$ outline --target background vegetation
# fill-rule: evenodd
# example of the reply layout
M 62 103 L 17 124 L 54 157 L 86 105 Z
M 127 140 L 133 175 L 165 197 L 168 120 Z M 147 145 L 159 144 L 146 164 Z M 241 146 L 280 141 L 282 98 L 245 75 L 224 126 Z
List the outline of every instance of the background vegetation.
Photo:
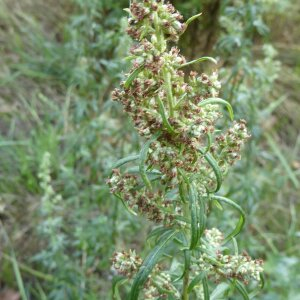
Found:
M 111 196 L 105 182 L 114 161 L 139 149 L 140 142 L 131 125 L 119 106 L 110 100 L 110 92 L 122 78 L 128 66 L 124 58 L 131 43 L 125 34 L 126 24 L 124 8 L 128 6 L 128 1 L 94 0 L 0 0 L 0 258 L 0 299 L 8 300 L 15 299 L 110 299 L 113 274 L 110 269 L 110 258 L 114 250 L 129 247 L 144 251 L 141 242 L 152 225 L 127 213 L 118 201 Z M 222 97 L 232 103 L 238 116 L 247 120 L 253 137 L 245 150 L 244 158 L 229 176 L 223 192 L 240 203 L 248 215 L 246 229 L 238 238 L 241 245 L 254 257 L 262 257 L 266 262 L 266 286 L 258 299 L 298 299 L 300 292 L 300 223 L 296 213 L 300 211 L 299 193 L 300 189 L 300 43 L 300 4 L 291 0 L 182 0 L 171 1 L 187 17 L 202 11 L 203 15 L 183 36 L 180 45 L 185 55 L 191 59 L 206 55 L 218 57 L 223 82 Z M 230 225 L 230 215 L 222 214 L 215 219 Z

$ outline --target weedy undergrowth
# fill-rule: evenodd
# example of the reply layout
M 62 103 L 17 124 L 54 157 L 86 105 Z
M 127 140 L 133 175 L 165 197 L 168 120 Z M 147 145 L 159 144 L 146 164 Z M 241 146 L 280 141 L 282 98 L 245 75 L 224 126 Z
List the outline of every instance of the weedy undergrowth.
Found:
M 141 2 L 132 2 L 128 10 L 129 16 L 128 34 L 138 42 L 132 48 L 128 59 L 133 62 L 133 66 L 126 80 L 121 83 L 121 89 L 114 90 L 112 97 L 123 104 L 125 110 L 131 117 L 137 130 L 146 140 L 139 154 L 124 158 L 117 162 L 111 177 L 108 181 L 112 193 L 120 199 L 128 210 L 134 214 L 140 213 L 157 225 L 149 235 L 148 239 L 156 242 L 144 260 L 132 250 L 115 253 L 113 260 L 113 269 L 131 282 L 131 289 L 127 299 L 138 299 L 143 292 L 143 299 L 156 299 L 162 297 L 170 299 L 190 299 L 190 295 L 195 299 L 212 299 L 221 295 L 229 297 L 236 289 L 246 300 L 250 297 L 245 285 L 251 280 L 261 281 L 262 260 L 253 260 L 245 253 L 239 254 L 235 238 L 242 229 L 245 222 L 245 214 L 242 208 L 232 200 L 218 194 L 224 177 L 230 168 L 240 157 L 241 148 L 249 137 L 244 120 L 234 121 L 232 127 L 226 130 L 220 126 L 222 115 L 220 106 L 225 105 L 228 111 L 228 116 L 233 120 L 232 106 L 225 100 L 218 97 L 221 86 L 216 70 L 210 75 L 193 72 L 185 75 L 184 68 L 192 64 L 207 61 L 216 62 L 213 58 L 205 57 L 189 62 L 182 56 L 176 46 L 168 47 L 177 42 L 190 23 L 201 15 L 196 15 L 183 23 L 182 17 L 171 4 L 167 4 L 162 1 L 146 0 Z M 223 209 L 222 204 L 237 211 L 239 215 L 236 227 L 224 236 L 215 223 L 208 227 L 210 210 Z M 235 253 L 231 256 L 229 242 L 232 242 Z M 127 167 L 129 163 L 137 162 L 136 166 Z M 212 292 L 213 283 L 218 284 Z M 120 293 L 115 291 L 116 298 Z

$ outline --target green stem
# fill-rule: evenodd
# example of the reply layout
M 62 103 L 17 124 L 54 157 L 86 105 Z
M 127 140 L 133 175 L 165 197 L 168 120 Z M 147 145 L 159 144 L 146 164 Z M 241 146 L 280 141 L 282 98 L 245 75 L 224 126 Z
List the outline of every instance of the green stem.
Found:
M 190 270 L 189 265 L 185 270 L 185 271 L 183 279 L 182 299 L 183 300 L 188 300 L 189 298 L 189 294 L 188 290 L 189 284 Z M 186 201 L 183 208 L 183 213 L 185 218 L 189 219 L 190 217 L 189 205 L 188 201 Z M 186 236 L 190 235 L 188 234 L 190 233 L 186 232 Z
M 170 113 L 170 117 L 174 117 L 174 110 L 173 95 L 172 90 L 171 75 L 168 71 L 164 70 L 163 73 L 164 73 L 164 77 L 166 88 L 168 104 Z
M 188 300 L 189 298 L 188 292 L 189 280 L 189 270 L 188 268 L 185 272 L 183 280 L 183 285 L 182 300 Z

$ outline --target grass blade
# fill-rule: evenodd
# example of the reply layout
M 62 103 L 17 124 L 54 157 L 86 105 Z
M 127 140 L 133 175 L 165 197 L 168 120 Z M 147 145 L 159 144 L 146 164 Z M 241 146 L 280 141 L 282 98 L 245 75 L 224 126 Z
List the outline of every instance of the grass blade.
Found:
M 269 134 L 265 134 L 265 135 L 270 146 L 280 161 L 282 165 L 285 169 L 289 177 L 293 183 L 296 188 L 299 188 L 300 185 L 298 180 L 296 176 L 292 170 L 288 162 L 285 157 L 282 153 L 278 146 L 276 144 L 274 140 Z
M 15 254 L 14 250 L 10 242 L 10 240 L 5 229 L 0 219 L 0 225 L 5 239 L 9 245 L 10 251 L 10 260 L 12 264 L 14 273 L 19 291 L 21 296 L 22 300 L 28 300 L 25 289 L 23 281 L 19 267 Z

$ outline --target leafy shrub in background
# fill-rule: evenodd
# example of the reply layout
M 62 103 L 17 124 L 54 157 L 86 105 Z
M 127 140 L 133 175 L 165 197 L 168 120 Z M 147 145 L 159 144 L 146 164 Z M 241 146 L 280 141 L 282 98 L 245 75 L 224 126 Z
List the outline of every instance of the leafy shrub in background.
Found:
M 106 103 L 115 81 L 121 79 L 121 69 L 125 69 L 126 65 L 121 56 L 128 49 L 129 41 L 123 34 L 124 28 L 120 15 L 122 3 L 74 1 L 69 1 L 64 3 L 72 13 L 63 17 L 55 36 L 47 37 L 34 17 L 24 14 L 17 3 L 2 2 L 3 11 L 7 13 L 6 26 L 15 30 L 1 32 L 13 41 L 5 47 L 8 52 L 18 55 L 17 63 L 12 64 L 10 55 L 5 57 L 8 68 L 1 84 L 5 85 L 8 92 L 13 93 L 22 113 L 6 114 L 5 119 L 8 129 L 2 132 L 8 141 L 3 142 L 1 166 L 9 176 L 3 177 L 1 192 L 7 204 L 4 212 L 8 214 L 11 208 L 21 202 L 20 212 L 14 212 L 14 216 L 20 222 L 31 222 L 33 227 L 29 229 L 32 237 L 27 246 L 22 245 L 23 255 L 31 255 L 36 252 L 31 261 L 27 256 L 23 258 L 27 263 L 44 272 L 45 276 L 37 276 L 36 280 L 26 286 L 28 293 L 37 299 L 91 299 L 101 297 L 107 293 L 105 284 L 109 279 L 109 262 L 118 233 L 126 232 L 129 238 L 137 226 L 126 219 L 126 226 L 116 225 L 116 218 L 121 222 L 123 213 L 118 214 L 118 205 L 111 206 L 110 197 L 104 182 L 110 162 L 132 150 L 135 146 L 135 138 L 130 132 L 130 124 L 125 120 L 113 118 L 120 113 L 118 108 Z M 32 216 L 27 220 L 20 220 L 18 215 L 22 210 L 22 193 L 23 189 L 30 204 L 26 210 Z M 40 209 L 36 209 L 36 195 L 40 193 L 44 194 Z M 61 200 L 56 202 L 51 193 L 60 194 Z M 39 164 L 42 164 L 42 179 L 38 178 Z M 9 198 L 5 192 L 14 194 L 13 202 L 9 203 Z M 26 269 L 21 268 L 25 280 L 29 279 Z M 47 9 L 42 2 L 35 7 L 41 10 Z M 19 89 L 8 89 L 16 84 L 16 78 L 19 83 Z M 14 14 L 8 12 L 9 5 L 14 6 Z M 30 91 L 26 91 L 26 83 L 33 87 Z M 12 96 L 4 91 L 3 97 L 7 98 Z M 33 240 L 40 242 L 34 245 Z M 16 19 L 17 15 L 23 22 Z M 9 228 L 12 224 L 6 223 Z

